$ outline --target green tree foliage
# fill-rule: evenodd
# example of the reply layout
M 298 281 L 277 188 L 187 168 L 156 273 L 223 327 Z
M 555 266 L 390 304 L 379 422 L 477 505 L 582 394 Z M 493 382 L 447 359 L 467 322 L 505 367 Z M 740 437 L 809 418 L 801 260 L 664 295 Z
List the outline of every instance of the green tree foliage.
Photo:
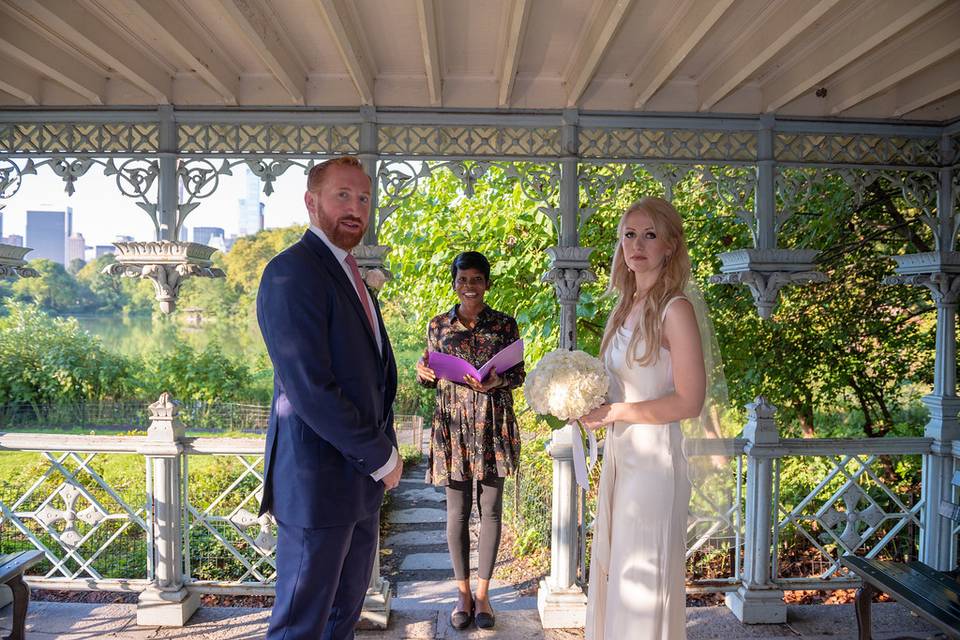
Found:
M 89 293 L 62 265 L 47 259 L 30 260 L 29 266 L 37 270 L 40 274 L 40 278 L 20 278 L 14 282 L 11 290 L 14 297 L 22 301 L 32 301 L 45 310 L 60 314 L 84 310 L 89 302 Z
M 111 352 L 98 340 L 79 328 L 75 319 L 52 319 L 34 306 L 8 300 L 4 305 L 5 316 L 0 317 L 0 404 L 10 403 L 55 404 L 69 401 L 131 397 L 135 389 L 134 371 L 136 367 L 122 357 Z
M 249 389 L 252 380 L 250 370 L 242 362 L 225 356 L 216 344 L 199 351 L 180 341 L 168 349 L 148 353 L 144 356 L 142 371 L 142 390 L 146 397 L 155 397 L 166 390 L 180 401 L 226 402 L 249 399 Z

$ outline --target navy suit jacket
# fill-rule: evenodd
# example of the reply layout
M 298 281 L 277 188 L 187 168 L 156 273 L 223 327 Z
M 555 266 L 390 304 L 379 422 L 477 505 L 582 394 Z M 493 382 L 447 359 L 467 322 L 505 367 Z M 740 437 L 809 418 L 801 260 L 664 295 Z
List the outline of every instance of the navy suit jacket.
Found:
M 392 408 L 397 386 L 396 364 L 377 303 L 373 303 L 383 342 L 381 354 L 354 286 L 323 241 L 308 229 L 302 239 L 273 258 L 263 272 L 257 299 L 258 322 L 275 370 L 273 400 L 266 444 L 261 514 L 267 511 L 286 524 L 309 528 L 342 525 L 371 516 L 380 507 L 385 486 L 369 476 L 387 463 L 396 444 Z

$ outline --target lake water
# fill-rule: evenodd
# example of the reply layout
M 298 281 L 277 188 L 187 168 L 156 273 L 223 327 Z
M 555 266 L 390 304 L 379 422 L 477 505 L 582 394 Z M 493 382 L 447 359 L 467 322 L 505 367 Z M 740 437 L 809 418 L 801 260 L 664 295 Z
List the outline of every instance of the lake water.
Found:
M 203 349 L 213 340 L 225 354 L 235 357 L 252 353 L 262 349 L 262 340 L 255 324 L 245 327 L 229 326 L 210 321 L 199 327 L 187 326 L 175 319 L 145 316 L 126 317 L 118 316 L 74 316 L 81 327 L 88 332 L 100 338 L 108 349 L 126 356 L 136 355 L 155 348 L 168 348 L 178 342 L 186 342 L 196 349 Z

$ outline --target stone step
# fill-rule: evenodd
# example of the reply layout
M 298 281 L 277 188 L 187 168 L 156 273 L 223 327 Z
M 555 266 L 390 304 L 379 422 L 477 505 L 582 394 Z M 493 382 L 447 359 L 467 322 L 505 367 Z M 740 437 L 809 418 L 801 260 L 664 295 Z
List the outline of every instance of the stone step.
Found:
M 392 599 L 391 606 L 397 610 L 434 609 L 445 611 L 451 610 L 457 599 L 457 587 L 453 579 L 441 581 L 411 581 L 397 583 L 397 597 Z M 491 601 L 495 611 L 537 610 L 536 596 L 522 596 L 510 585 L 495 580 L 491 582 L 490 593 Z
M 389 522 L 396 524 L 444 523 L 446 522 L 446 510 L 439 508 L 427 508 L 417 507 L 413 508 L 400 509 L 393 511 L 389 514 Z
M 452 571 L 452 563 L 449 552 L 436 552 L 434 553 L 411 553 L 406 555 L 403 559 L 400 566 L 400 571 L 444 570 L 448 570 Z M 471 568 L 475 568 L 477 564 L 477 558 L 476 553 L 470 553 L 470 564 Z
M 431 487 L 426 487 L 418 489 L 406 489 L 396 494 L 396 499 L 415 502 L 419 502 L 423 501 L 436 503 L 445 502 L 445 494 L 438 491 Z
M 446 534 L 443 528 L 438 529 L 406 531 L 390 535 L 382 542 L 382 546 L 386 548 L 392 548 L 404 546 L 423 546 L 446 545 Z

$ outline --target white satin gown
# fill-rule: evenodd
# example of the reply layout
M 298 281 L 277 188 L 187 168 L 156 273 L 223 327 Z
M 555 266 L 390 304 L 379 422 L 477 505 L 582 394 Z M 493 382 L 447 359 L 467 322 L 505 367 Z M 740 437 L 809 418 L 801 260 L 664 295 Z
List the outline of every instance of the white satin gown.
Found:
M 685 543 L 690 488 L 679 423 L 656 425 L 617 422 L 607 431 L 591 555 L 586 626 L 586 640 L 685 640 Z M 674 392 L 671 353 L 661 348 L 658 361 L 652 365 L 627 367 L 624 358 L 631 334 L 621 327 L 605 354 L 605 364 L 611 379 L 610 402 L 631 402 L 655 399 Z M 642 339 L 637 352 L 643 353 Z

